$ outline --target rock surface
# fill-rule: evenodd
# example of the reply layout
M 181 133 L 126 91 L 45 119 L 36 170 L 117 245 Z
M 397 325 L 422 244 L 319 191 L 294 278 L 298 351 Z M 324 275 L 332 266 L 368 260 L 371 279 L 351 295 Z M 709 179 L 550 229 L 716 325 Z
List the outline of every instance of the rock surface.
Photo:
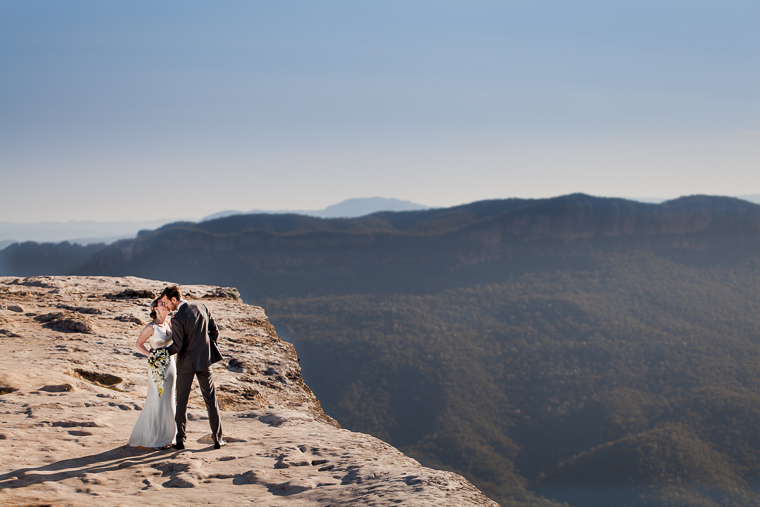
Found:
M 428 469 L 375 437 L 345 430 L 323 412 L 319 402 L 302 380 L 295 348 L 279 339 L 262 309 L 242 303 L 235 289 L 204 286 L 182 286 L 188 300 L 202 299 L 221 326 L 219 345 L 226 360 L 214 367 L 227 446 L 215 451 L 211 444 L 206 413 L 196 385 L 190 400 L 187 447 L 184 451 L 134 449 L 125 444 L 141 410 L 148 383 L 146 359 L 133 346 L 143 326 L 150 321 L 148 304 L 169 283 L 130 277 L 0 277 L 0 366 L 0 505 L 186 505 L 190 504 L 292 506 L 408 505 L 497 506 L 466 480 L 453 473 Z

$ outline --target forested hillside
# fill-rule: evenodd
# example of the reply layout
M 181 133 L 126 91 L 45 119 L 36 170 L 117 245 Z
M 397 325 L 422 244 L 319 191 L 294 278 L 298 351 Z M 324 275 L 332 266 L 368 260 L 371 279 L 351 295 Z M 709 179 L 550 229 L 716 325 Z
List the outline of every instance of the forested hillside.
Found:
M 644 252 L 596 255 L 588 268 L 524 272 L 505 282 L 419 295 L 269 299 L 264 302 L 278 328 L 286 332 L 301 354 L 304 376 L 327 410 L 347 427 L 379 435 L 426 463 L 450 468 L 475 479 L 478 486 L 503 503 L 525 487 L 545 496 L 580 506 L 639 505 L 759 505 L 760 497 L 752 492 L 760 477 L 760 374 L 758 292 L 760 268 L 756 260 L 732 267 L 682 265 Z
M 102 248 L 73 274 L 132 275 L 182 282 L 236 286 L 247 302 L 264 306 L 280 334 L 297 345 L 305 379 L 329 413 L 348 428 L 378 435 L 428 465 L 458 471 L 504 505 L 638 506 L 760 506 L 760 321 L 757 291 L 760 286 L 760 206 L 736 199 L 697 196 L 656 204 L 574 195 L 550 199 L 485 201 L 446 209 L 377 214 L 354 219 L 321 219 L 296 215 L 242 215 L 199 223 L 176 223 Z

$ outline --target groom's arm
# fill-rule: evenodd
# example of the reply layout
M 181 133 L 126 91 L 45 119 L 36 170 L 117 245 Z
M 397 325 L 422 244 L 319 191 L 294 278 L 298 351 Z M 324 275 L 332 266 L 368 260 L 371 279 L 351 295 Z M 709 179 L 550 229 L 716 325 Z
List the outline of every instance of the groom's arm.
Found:
M 218 335 L 218 328 L 212 316 L 210 310 L 209 312 L 207 308 L 208 320 L 208 332 L 209 336 L 214 343 L 218 342 L 217 341 Z
M 170 354 L 173 355 L 177 354 L 182 348 L 183 343 L 185 338 L 184 333 L 182 322 L 180 322 L 180 319 L 175 317 L 171 319 L 172 342 L 167 348 Z

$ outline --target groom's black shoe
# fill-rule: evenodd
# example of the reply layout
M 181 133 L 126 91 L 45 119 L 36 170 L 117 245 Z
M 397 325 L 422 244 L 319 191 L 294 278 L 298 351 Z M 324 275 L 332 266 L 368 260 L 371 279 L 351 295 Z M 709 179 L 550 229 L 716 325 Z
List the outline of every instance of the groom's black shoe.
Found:
M 214 442 L 214 448 L 216 449 L 220 449 L 222 446 L 227 445 L 227 442 L 223 439 L 217 442 Z
M 185 446 L 183 442 L 179 441 L 176 442 L 176 443 L 171 446 L 173 448 L 177 450 L 181 450 L 185 449 Z

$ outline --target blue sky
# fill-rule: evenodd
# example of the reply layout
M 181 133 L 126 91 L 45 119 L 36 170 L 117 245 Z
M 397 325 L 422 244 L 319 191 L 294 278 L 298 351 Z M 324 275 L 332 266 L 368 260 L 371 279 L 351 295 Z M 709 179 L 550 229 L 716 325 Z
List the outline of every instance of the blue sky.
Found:
M 488 198 L 547 197 L 575 192 L 604 196 L 668 198 L 697 193 L 735 195 L 760 193 L 760 1 L 738 1 L 408 0 L 360 1 L 157 1 L 0 0 L 0 222 L 197 218 L 225 209 L 318 209 L 352 197 L 394 197 L 432 206 L 449 206 Z

